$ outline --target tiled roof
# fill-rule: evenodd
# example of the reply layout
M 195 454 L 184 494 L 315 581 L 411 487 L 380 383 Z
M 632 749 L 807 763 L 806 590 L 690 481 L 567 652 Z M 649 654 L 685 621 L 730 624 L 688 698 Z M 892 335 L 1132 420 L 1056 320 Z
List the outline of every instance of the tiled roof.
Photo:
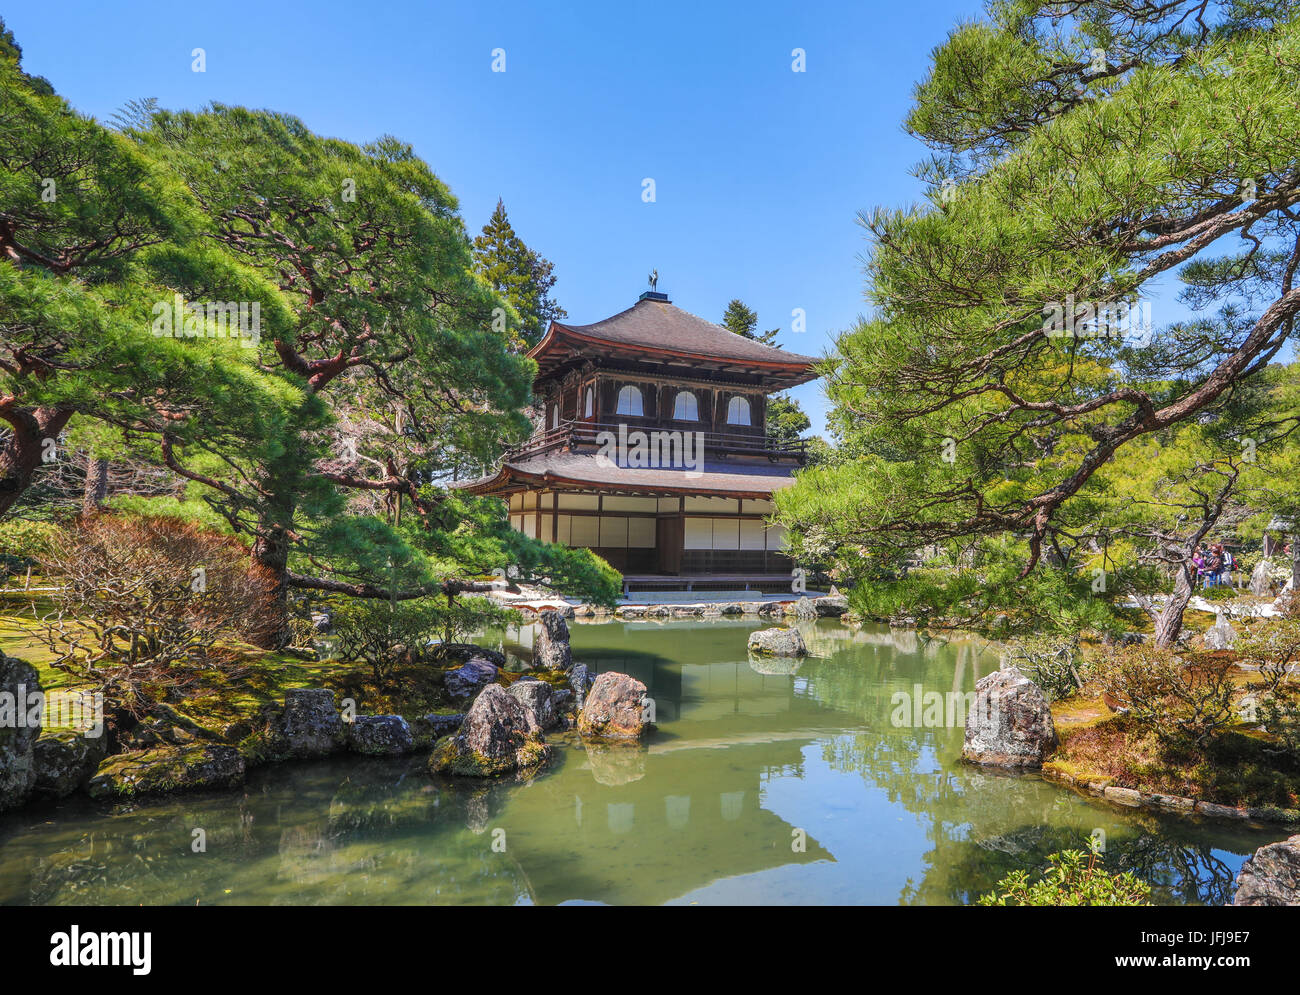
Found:
M 528 354 L 535 357 L 543 352 L 556 331 L 616 345 L 667 351 L 704 358 L 725 359 L 769 365 L 807 365 L 817 362 L 816 358 L 771 347 L 732 332 L 724 327 L 702 319 L 665 301 L 644 299 L 626 310 L 601 321 L 585 325 L 576 325 L 553 322 L 548 335 Z

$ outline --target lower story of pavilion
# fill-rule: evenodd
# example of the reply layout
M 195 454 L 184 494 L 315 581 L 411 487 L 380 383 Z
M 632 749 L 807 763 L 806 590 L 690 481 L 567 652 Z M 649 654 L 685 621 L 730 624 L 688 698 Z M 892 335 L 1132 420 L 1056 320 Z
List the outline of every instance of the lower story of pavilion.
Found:
M 510 521 L 515 530 L 547 542 L 591 549 L 623 574 L 676 576 L 693 575 L 780 575 L 788 577 L 793 566 L 786 551 L 785 529 L 765 521 L 775 508 L 770 498 L 744 498 L 715 495 L 631 495 L 588 490 L 527 489 L 508 495 Z
M 588 455 L 553 453 L 507 462 L 491 475 L 462 485 L 472 492 L 497 496 L 507 503 L 511 527 L 542 541 L 591 549 L 632 581 L 650 582 L 655 578 L 683 578 L 692 586 L 760 587 L 766 584 L 788 588 L 794 564 L 788 556 L 785 529 L 767 522 L 774 510 L 773 492 L 792 483 L 791 468 L 758 461 L 746 464 L 707 464 L 694 473 L 668 469 L 645 469 L 602 464 Z

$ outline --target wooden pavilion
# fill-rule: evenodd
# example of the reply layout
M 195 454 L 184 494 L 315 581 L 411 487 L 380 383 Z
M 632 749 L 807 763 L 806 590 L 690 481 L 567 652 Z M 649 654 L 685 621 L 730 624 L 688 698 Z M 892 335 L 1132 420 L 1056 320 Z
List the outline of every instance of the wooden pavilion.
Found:
M 498 495 L 508 502 L 513 527 L 545 541 L 592 548 L 634 584 L 645 587 L 788 587 L 792 568 L 781 528 L 767 525 L 774 491 L 789 485 L 805 457 L 803 441 L 776 443 L 769 436 L 766 423 L 767 395 L 814 379 L 813 358 L 764 345 L 675 307 L 666 294 L 650 291 L 624 312 L 590 325 L 554 323 L 529 354 L 539 365 L 534 388 L 544 413 L 538 430 L 527 443 L 506 453 L 493 473 L 462 485 L 474 493 Z

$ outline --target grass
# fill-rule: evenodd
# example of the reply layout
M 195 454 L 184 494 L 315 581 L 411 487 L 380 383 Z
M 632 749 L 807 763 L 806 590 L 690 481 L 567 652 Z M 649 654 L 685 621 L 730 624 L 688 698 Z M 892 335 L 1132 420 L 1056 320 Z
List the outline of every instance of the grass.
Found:
M 357 714 L 398 714 L 410 719 L 429 714 L 463 711 L 464 703 L 453 700 L 441 685 L 443 672 L 459 664 L 416 663 L 398 667 L 384 686 L 377 686 L 368 666 L 336 659 L 311 660 L 290 652 L 267 652 L 240 643 L 224 647 L 235 652 L 230 662 L 186 669 L 183 693 L 170 695 L 166 703 L 172 710 L 215 734 L 239 722 L 256 728 L 267 708 L 282 705 L 287 690 L 322 686 L 334 692 L 337 700 L 353 699 Z M 12 595 L 0 602 L 0 650 L 34 665 L 44 690 L 69 689 L 87 685 L 52 665 L 55 655 L 41 637 L 39 618 L 50 606 L 32 598 Z M 531 675 L 559 686 L 566 685 L 566 674 L 535 671 Z M 502 669 L 496 681 L 506 687 L 519 678 L 520 673 Z
M 1127 714 L 1082 718 L 1087 709 L 1072 701 L 1063 703 L 1057 728 L 1062 744 L 1045 769 L 1069 775 L 1084 783 L 1098 782 L 1154 793 L 1167 794 L 1236 807 L 1300 807 L 1300 766 L 1279 756 L 1265 736 L 1244 727 L 1227 730 L 1203 748 L 1167 744 Z M 1053 706 L 1054 720 L 1058 714 L 1058 706 Z

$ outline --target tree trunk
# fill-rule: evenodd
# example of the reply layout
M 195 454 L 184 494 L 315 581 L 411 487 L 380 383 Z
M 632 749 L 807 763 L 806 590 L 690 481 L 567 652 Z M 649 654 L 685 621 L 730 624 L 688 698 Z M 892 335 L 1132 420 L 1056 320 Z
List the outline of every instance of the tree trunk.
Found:
M 1300 595 L 1300 534 L 1296 534 L 1291 537 L 1292 559 L 1292 591 L 1293 595 Z
M 50 443 L 57 438 L 73 414 L 71 410 L 54 408 L 20 409 L 0 403 L 0 416 L 11 425 L 12 434 L 8 442 L 0 451 L 0 517 L 4 516 L 16 503 L 29 486 L 35 472 L 53 450 Z
M 1157 619 L 1155 625 L 1154 643 L 1156 647 L 1167 648 L 1175 644 L 1181 632 L 1184 614 L 1194 590 L 1194 575 L 1190 558 L 1179 564 L 1174 592 Z
M 273 592 L 271 601 L 267 606 L 268 624 L 260 630 L 260 635 L 253 640 L 259 648 L 270 650 L 280 649 L 288 643 L 290 638 L 288 593 L 289 583 L 287 564 L 289 549 L 288 538 L 283 529 L 271 528 L 254 542 L 252 553 L 252 562 L 270 572 L 273 579 Z
M 88 455 L 83 499 L 82 514 L 88 516 L 97 513 L 101 508 L 107 496 L 108 486 L 108 470 L 109 464 L 107 459 L 99 459 Z

